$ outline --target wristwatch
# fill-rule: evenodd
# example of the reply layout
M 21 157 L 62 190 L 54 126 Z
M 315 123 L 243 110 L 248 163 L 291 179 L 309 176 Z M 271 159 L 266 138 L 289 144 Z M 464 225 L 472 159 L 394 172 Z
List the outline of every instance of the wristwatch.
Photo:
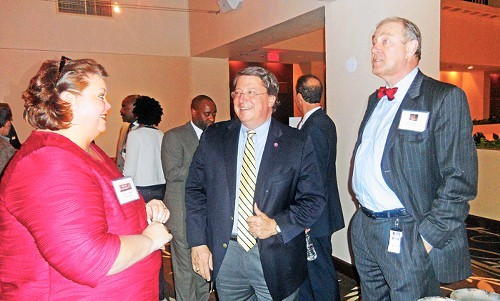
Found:
M 281 230 L 278 224 L 276 222 L 276 226 L 275 229 L 277 233 L 277 234 L 281 234 Z

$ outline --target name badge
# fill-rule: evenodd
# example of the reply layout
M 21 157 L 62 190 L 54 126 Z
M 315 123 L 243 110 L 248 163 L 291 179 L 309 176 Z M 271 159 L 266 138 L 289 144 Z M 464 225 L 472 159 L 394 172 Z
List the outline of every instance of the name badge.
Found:
M 407 130 L 419 132 L 423 132 L 427 127 L 428 120 L 429 116 L 429 112 L 415 111 L 403 110 L 401 116 L 401 117 L 398 129 Z
M 111 181 L 114 188 L 115 192 L 120 204 L 123 205 L 133 201 L 139 200 L 140 198 L 136 187 L 131 177 L 125 177 L 117 179 Z
M 388 248 L 388 252 L 399 254 L 401 249 L 402 231 L 398 230 L 391 229 L 390 232 L 390 236 Z

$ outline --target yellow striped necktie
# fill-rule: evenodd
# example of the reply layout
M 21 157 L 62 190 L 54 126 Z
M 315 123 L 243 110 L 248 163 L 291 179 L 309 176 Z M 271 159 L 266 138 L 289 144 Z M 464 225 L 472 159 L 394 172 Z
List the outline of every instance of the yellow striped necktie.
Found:
M 247 132 L 248 136 L 245 145 L 242 163 L 241 172 L 239 193 L 238 212 L 238 221 L 237 230 L 238 228 L 237 240 L 242 247 L 248 252 L 256 243 L 256 239 L 250 233 L 248 225 L 246 221 L 248 217 L 253 215 L 254 194 L 256 181 L 256 171 L 255 148 L 254 142 L 252 138 L 256 133 L 253 129 Z

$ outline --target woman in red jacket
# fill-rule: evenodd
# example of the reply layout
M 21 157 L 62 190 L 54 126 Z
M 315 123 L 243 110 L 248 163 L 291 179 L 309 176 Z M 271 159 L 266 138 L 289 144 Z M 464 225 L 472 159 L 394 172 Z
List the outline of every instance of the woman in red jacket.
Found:
M 0 184 L 0 300 L 158 300 L 158 275 L 161 259 L 160 250 L 172 238 L 163 224 L 170 214 L 161 201 L 152 201 L 146 205 L 131 182 L 124 179 L 111 159 L 92 141 L 106 129 L 106 119 L 110 106 L 106 99 L 106 85 L 103 79 L 108 75 L 103 67 L 90 59 L 75 60 L 45 61 L 22 96 L 25 102 L 24 117 L 35 129 L 9 164 Z

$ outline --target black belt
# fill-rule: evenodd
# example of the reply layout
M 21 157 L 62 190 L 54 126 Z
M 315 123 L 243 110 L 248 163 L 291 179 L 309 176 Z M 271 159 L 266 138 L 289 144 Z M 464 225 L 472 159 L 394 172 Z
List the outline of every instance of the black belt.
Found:
M 405 208 L 401 208 L 383 211 L 379 212 L 375 212 L 364 207 L 361 207 L 362 212 L 368 217 L 374 219 L 384 219 L 394 217 L 400 217 L 407 216 L 409 215 Z
M 237 241 L 237 235 L 232 234 L 230 238 L 230 240 Z

